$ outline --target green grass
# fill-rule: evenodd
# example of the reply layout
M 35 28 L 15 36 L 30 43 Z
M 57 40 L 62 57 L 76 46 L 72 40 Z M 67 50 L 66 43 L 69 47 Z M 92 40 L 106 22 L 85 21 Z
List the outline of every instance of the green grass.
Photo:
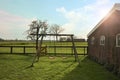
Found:
M 0 45 L 19 45 L 17 46 L 24 45 L 22 46 L 27 45 L 28 45 L 31 46 L 29 45 L 34 46 L 35 44 L 35 42 L 29 41 L 24 41 L 26 42 L 22 41 L 2 41 L 1 43 L 0 41 Z M 72 43 L 73 42 L 65 42 L 67 41 L 63 42 L 59 42 L 49 41 L 43 41 L 43 45 L 70 45 L 71 47 Z M 87 42 L 75 42 L 75 45 L 78 46 L 87 46 Z
M 76 62 L 74 62 L 74 57 L 72 56 L 68 56 L 65 58 L 58 56 L 60 57 L 49 58 L 49 56 L 40 57 L 40 61 L 36 63 L 35 63 L 34 67 L 29 68 L 28 66 L 30 66 L 32 61 L 33 57 L 29 55 L 28 56 L 22 55 L 15 55 L 5 54 L 1 54 L 0 57 L 0 80 L 119 80 L 116 76 L 109 72 L 102 66 L 90 60 L 85 56 L 79 56 L 79 58 L 81 61 L 80 65 Z

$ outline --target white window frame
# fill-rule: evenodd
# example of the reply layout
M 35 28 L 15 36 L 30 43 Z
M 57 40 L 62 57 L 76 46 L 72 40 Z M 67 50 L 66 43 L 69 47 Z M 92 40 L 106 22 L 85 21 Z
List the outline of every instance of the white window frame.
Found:
M 100 45 L 105 45 L 105 36 L 103 35 L 101 36 L 100 37 Z
M 120 47 L 120 43 L 118 43 L 120 40 L 120 33 L 116 35 L 116 47 Z
M 95 41 L 95 37 L 92 37 L 91 40 L 91 44 L 94 45 Z

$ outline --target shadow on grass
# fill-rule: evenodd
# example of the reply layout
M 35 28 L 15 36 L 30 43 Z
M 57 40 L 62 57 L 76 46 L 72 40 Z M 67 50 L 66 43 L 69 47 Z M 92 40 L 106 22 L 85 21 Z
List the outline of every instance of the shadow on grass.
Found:
M 41 56 L 39 61 L 37 61 L 33 64 L 35 65 L 29 65 L 26 67 L 24 68 L 27 69 L 35 67 L 36 69 L 36 65 L 42 66 L 41 65 L 45 65 L 47 66 L 45 67 L 53 65 L 57 66 L 60 65 L 61 67 L 62 64 L 66 65 L 64 64 L 68 64 L 65 69 L 70 67 L 71 66 L 75 63 L 74 58 L 72 59 L 68 57 L 65 58 L 61 57 L 55 56 L 51 58 L 48 56 L 44 57 L 46 56 Z M 40 65 L 38 64 L 42 64 Z M 31 62 L 32 64 L 32 61 Z M 63 69 L 63 71 L 64 71 L 64 70 Z
M 81 61 L 80 66 L 79 65 L 69 73 L 65 75 L 62 79 L 63 80 L 120 80 L 118 77 L 109 72 L 102 66 L 94 62 L 87 57 L 85 58 Z

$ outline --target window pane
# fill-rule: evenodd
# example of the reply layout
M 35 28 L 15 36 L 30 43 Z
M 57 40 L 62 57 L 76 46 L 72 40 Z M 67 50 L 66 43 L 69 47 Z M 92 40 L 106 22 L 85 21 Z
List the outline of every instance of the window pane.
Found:
M 100 45 L 105 45 L 105 36 L 101 36 L 100 39 Z
M 118 35 L 118 46 L 120 46 L 120 35 Z

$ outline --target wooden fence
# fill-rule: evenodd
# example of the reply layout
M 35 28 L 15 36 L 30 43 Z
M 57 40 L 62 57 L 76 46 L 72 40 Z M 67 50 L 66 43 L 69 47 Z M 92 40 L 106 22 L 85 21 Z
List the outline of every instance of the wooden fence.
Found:
M 4 54 L 5 53 L 9 53 L 14 54 L 12 53 L 19 54 L 29 54 L 36 53 L 36 47 L 34 46 L 0 46 L 0 53 Z M 60 54 L 73 55 L 74 54 L 73 51 L 73 46 L 46 46 L 46 51 L 45 49 L 46 52 L 44 53 L 47 53 L 49 55 L 53 54 L 56 55 Z M 77 51 L 78 55 L 87 55 L 88 53 L 88 46 L 76 46 Z

